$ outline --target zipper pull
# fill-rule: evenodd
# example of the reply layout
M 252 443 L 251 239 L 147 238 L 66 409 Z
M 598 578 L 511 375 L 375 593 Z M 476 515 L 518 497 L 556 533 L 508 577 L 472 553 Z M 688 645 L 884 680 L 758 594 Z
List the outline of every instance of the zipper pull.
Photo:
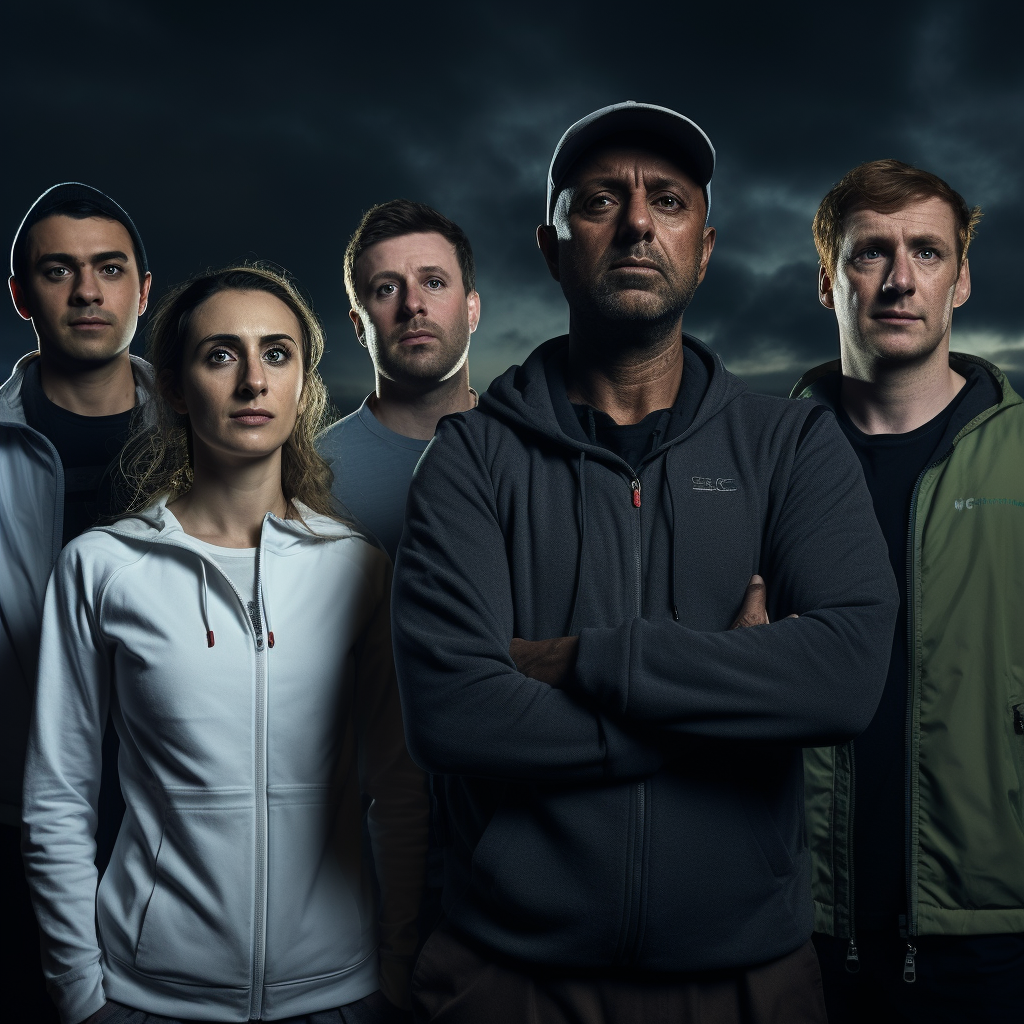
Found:
M 1019 704 L 1012 707 L 1013 715 L 1014 732 L 1019 735 L 1024 735 L 1024 715 L 1022 715 L 1022 708 L 1024 708 L 1024 704 Z
M 641 507 L 641 486 L 638 479 L 634 479 L 631 484 L 632 488 L 632 502 L 634 507 L 639 508 Z
M 903 973 L 903 980 L 907 983 L 914 983 L 916 980 L 916 970 L 915 959 L 917 952 L 916 948 L 908 942 L 905 957 Z
M 850 939 L 845 963 L 846 971 L 850 973 L 857 973 L 860 969 L 860 963 L 857 948 L 852 937 Z

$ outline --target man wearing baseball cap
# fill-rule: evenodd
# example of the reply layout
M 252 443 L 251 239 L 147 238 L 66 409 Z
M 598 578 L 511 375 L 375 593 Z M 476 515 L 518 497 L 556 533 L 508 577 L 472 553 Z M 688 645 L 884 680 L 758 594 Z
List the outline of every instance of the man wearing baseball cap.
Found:
M 147 303 L 151 281 L 141 237 L 126 212 L 103 192 L 74 181 L 53 186 L 34 202 L 17 230 L 11 252 L 10 290 L 18 314 L 33 325 L 38 346 L 19 360 L 0 392 L 0 694 L 0 873 L 8 899 L 2 925 L 5 1004 L 17 1006 L 22 1020 L 57 1020 L 56 1011 L 45 995 L 39 961 L 39 947 L 20 855 L 20 812 L 23 762 L 34 687 L 43 598 L 50 572 L 63 545 L 116 509 L 118 460 L 134 414 L 146 399 L 152 374 L 147 363 L 129 356 L 128 348 Z M 116 734 L 108 729 L 97 863 L 105 865 L 123 807 L 116 778 Z
M 862 475 L 831 414 L 810 405 L 750 394 L 713 351 L 682 330 L 684 310 L 705 274 L 716 235 L 708 220 L 714 149 L 697 124 L 665 107 L 629 102 L 601 109 L 573 125 L 556 147 L 549 174 L 546 223 L 537 230 L 540 248 L 570 307 L 570 334 L 547 342 L 493 383 L 476 410 L 443 419 L 414 476 L 395 573 L 392 627 L 410 751 L 425 769 L 443 777 L 449 829 L 444 900 L 446 921 L 427 942 L 413 976 L 417 1011 L 423 1021 L 630 1024 L 825 1021 L 820 976 L 813 948 L 809 866 L 804 831 L 801 746 L 853 737 L 871 720 L 884 680 L 898 594 Z

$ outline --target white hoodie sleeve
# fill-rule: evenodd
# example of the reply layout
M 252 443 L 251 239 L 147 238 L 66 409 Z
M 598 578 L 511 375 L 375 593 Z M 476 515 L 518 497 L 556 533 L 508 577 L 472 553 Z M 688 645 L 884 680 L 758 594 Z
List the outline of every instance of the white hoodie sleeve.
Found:
M 408 755 L 393 659 L 390 614 L 391 568 L 388 564 L 382 596 L 370 618 L 356 656 L 356 698 L 358 757 L 361 787 L 373 800 L 368 817 L 373 854 L 381 895 L 379 956 L 381 990 L 392 1002 L 404 1008 L 411 1008 L 409 988 L 417 939 L 416 923 L 424 885 L 429 815 L 426 777 Z
M 82 546 L 73 542 L 59 558 L 45 596 L 38 677 L 26 762 L 23 804 L 23 853 L 26 872 L 42 937 L 42 964 L 49 991 L 65 1024 L 81 1021 L 103 1005 L 105 998 L 95 922 L 97 881 L 95 836 L 101 773 L 101 748 L 110 695 L 110 652 L 106 649 L 97 622 L 96 591 L 85 567 Z

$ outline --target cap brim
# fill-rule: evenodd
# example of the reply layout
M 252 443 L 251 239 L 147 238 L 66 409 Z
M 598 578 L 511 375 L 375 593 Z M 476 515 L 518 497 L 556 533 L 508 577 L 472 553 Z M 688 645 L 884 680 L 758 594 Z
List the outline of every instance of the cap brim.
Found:
M 677 155 L 685 171 L 706 193 L 715 168 L 715 151 L 708 137 L 699 126 L 683 115 L 664 107 L 630 101 L 603 108 L 578 121 L 566 131 L 555 150 L 549 170 L 547 211 L 549 224 L 553 213 L 553 202 L 559 185 L 578 158 L 604 140 L 619 134 L 642 134 L 651 136 Z

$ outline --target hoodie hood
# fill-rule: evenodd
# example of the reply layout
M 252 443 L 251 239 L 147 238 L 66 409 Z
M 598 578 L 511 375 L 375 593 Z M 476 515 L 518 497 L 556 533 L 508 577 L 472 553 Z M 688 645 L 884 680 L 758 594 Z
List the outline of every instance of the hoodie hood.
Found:
M 563 382 L 563 368 L 569 342 L 568 336 L 560 336 L 544 343 L 534 350 L 521 366 L 512 366 L 494 381 L 479 401 L 480 410 L 501 420 L 517 431 L 528 431 L 564 446 L 573 451 L 606 458 L 611 456 L 606 449 L 589 441 L 579 426 L 563 387 L 552 386 Z M 719 355 L 697 339 L 684 333 L 683 342 L 687 359 L 700 359 L 709 377 L 708 387 L 692 422 L 675 435 L 670 431 L 662 445 L 675 443 L 694 432 L 746 390 L 746 384 L 726 370 Z
M 363 535 L 351 527 L 341 522 L 316 513 L 299 501 L 292 502 L 301 518 L 297 519 L 282 519 L 269 512 L 264 516 L 264 528 L 261 544 L 273 547 L 275 554 L 286 555 L 309 544 Z M 139 512 L 124 517 L 111 524 L 94 528 L 123 538 L 150 544 L 169 543 L 177 545 L 184 544 L 202 554 L 202 549 L 191 543 L 191 539 L 172 512 L 167 507 L 168 495 L 162 495 L 152 504 Z
M 201 611 L 208 647 L 214 647 L 215 637 L 210 608 L 208 568 L 221 571 L 209 554 L 186 533 L 175 516 L 167 507 L 167 495 L 163 495 L 146 509 L 96 529 L 128 541 L 151 545 L 166 545 L 192 551 L 197 555 L 200 580 Z M 301 518 L 283 520 L 269 512 L 264 516 L 259 545 L 258 565 L 265 550 L 284 557 L 301 553 L 312 544 L 362 535 L 345 524 L 316 513 L 297 500 L 294 505 Z M 272 649 L 275 642 L 268 596 L 261 588 L 261 597 L 269 644 Z

